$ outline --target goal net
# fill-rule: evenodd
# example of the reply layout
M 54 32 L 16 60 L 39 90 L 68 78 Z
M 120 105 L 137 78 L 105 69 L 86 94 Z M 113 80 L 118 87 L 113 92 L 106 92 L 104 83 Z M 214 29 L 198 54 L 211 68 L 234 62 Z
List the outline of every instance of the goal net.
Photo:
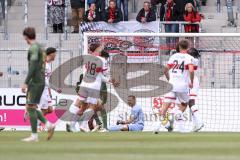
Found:
M 168 60 L 170 55 L 176 47 L 176 43 L 182 39 L 188 39 L 192 47 L 195 47 L 201 54 L 198 70 L 196 74 L 200 81 L 200 87 L 197 98 L 196 103 L 205 126 L 202 131 L 230 131 L 228 132 L 240 131 L 240 109 L 239 105 L 240 99 L 240 62 L 240 46 L 240 34 L 208 34 L 202 33 L 198 34 L 164 33 L 84 33 L 84 54 L 90 54 L 89 47 L 93 44 L 99 44 L 110 53 L 111 76 L 120 82 L 120 86 L 116 88 L 108 86 L 108 104 L 105 106 L 108 112 L 108 121 L 109 125 L 115 124 L 117 120 L 125 120 L 130 114 L 130 108 L 127 104 L 127 95 L 135 95 L 137 98 L 137 103 L 142 106 L 145 116 L 145 126 L 144 130 L 153 130 L 159 122 L 159 116 L 155 114 L 162 107 L 163 95 L 171 90 L 171 86 L 166 80 L 162 71 L 164 66 Z M 184 112 L 185 123 L 188 128 L 192 127 L 192 118 L 189 109 Z M 176 107 L 173 103 L 171 110 Z

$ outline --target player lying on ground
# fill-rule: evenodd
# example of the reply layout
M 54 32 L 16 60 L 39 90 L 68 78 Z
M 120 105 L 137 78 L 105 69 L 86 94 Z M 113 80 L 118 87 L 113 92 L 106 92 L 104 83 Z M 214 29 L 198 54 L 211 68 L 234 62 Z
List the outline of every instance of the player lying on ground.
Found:
M 104 68 L 103 68 L 107 62 L 105 58 L 103 58 L 103 54 L 100 55 L 102 56 L 97 56 L 89 55 L 88 60 L 83 63 L 87 64 L 83 75 L 83 79 L 80 85 L 79 94 L 78 92 L 79 96 L 75 102 L 70 108 L 70 112 L 74 114 L 76 116 L 73 116 L 72 121 L 70 125 L 70 130 L 73 131 L 75 130 L 75 126 L 77 122 L 80 122 L 80 128 L 83 130 L 89 131 L 90 130 L 86 127 L 88 126 L 88 122 L 92 117 L 95 112 L 94 111 L 100 96 L 100 90 L 102 82 L 106 82 L 115 85 L 113 86 L 118 86 L 118 84 L 113 78 L 111 81 L 110 77 L 105 77 L 103 74 Z
M 128 104 L 131 108 L 131 112 L 130 116 L 128 120 L 124 121 L 121 120 L 117 121 L 117 124 L 109 127 L 108 128 L 109 131 L 142 131 L 144 127 L 144 115 L 141 106 L 137 105 L 136 102 L 136 97 L 132 95 L 128 96 Z
M 188 93 L 189 89 L 193 87 L 194 73 L 194 67 L 192 63 L 194 58 L 186 52 L 189 47 L 189 42 L 186 40 L 181 40 L 178 45 L 179 45 L 179 53 L 176 53 L 171 56 L 164 71 L 166 78 L 172 86 L 172 91 L 171 91 L 164 96 L 164 101 L 162 110 L 160 114 L 160 116 L 162 120 L 162 125 L 163 125 L 170 131 L 174 130 L 173 129 L 173 119 L 181 123 L 182 120 L 183 122 L 183 112 L 185 111 L 189 101 L 189 97 Z M 168 118 L 167 111 L 171 104 L 171 103 L 175 103 L 176 99 L 178 99 L 180 103 L 179 108 L 176 110 L 174 118 L 170 120 Z M 155 133 L 158 133 L 160 127 L 156 128 Z M 190 79 L 190 84 L 189 81 L 189 77 Z M 181 128 L 181 124 L 179 127 Z
M 29 137 L 22 140 L 28 142 L 32 141 L 36 142 L 38 141 L 37 126 L 37 122 L 38 118 L 44 125 L 45 123 L 47 130 L 48 128 L 48 133 L 47 140 L 50 140 L 52 137 L 54 132 L 55 126 L 46 120 L 41 111 L 37 110 L 37 106 L 40 102 L 40 99 L 42 95 L 44 89 L 45 83 L 45 74 L 44 76 L 45 68 L 45 55 L 44 51 L 39 43 L 37 43 L 35 39 L 36 37 L 36 33 L 34 28 L 28 27 L 24 29 L 23 34 L 24 38 L 26 41 L 30 46 L 28 53 L 28 69 L 29 69 L 25 82 L 22 86 L 22 91 L 23 93 L 27 93 L 26 105 L 26 109 L 28 113 L 30 120 L 32 135 Z

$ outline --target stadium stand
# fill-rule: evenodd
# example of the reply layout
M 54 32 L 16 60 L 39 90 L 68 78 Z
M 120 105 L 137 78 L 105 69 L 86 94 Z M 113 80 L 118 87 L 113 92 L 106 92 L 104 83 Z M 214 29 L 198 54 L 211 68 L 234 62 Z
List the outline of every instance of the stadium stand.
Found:
M 21 30 L 26 24 L 23 20 L 27 18 L 27 24 L 28 25 L 36 27 L 37 31 L 44 33 L 43 32 L 45 31 L 44 27 L 44 23 L 45 7 L 43 1 L 33 0 L 24 0 L 26 1 L 20 0 L 8 0 L 8 16 L 4 18 L 8 19 L 7 23 L 8 27 L 8 31 L 11 33 L 16 33 L 21 31 Z M 215 1 L 207 0 L 206 5 L 201 7 L 201 13 L 205 14 L 205 19 L 201 21 L 203 30 L 201 32 L 235 32 L 239 29 L 238 24 L 239 9 L 238 5 L 239 5 L 237 1 L 233 1 L 233 6 L 226 7 L 226 1 L 221 1 L 218 8 Z M 128 17 L 130 21 L 135 20 L 137 14 L 142 7 L 144 0 L 140 0 L 138 1 L 134 0 L 129 2 L 128 7 L 129 12 Z M 66 0 L 67 9 L 67 24 L 70 25 L 71 23 L 71 12 L 70 1 Z M 3 19 L 4 13 L 3 15 L 4 10 L 3 1 L 6 0 L 1 0 L 1 10 L 0 19 Z M 229 23 L 228 18 L 231 22 L 230 24 L 233 24 L 231 19 L 229 19 L 229 16 L 233 16 L 234 20 L 235 19 L 233 27 L 228 27 Z M 2 21 L 0 28 L 3 32 L 4 24 Z M 159 5 L 156 5 L 157 11 L 160 10 Z M 231 7 L 233 10 L 233 14 L 227 14 L 231 11 Z M 29 6 L 28 7 L 26 12 L 25 5 Z M 24 14 L 28 13 L 27 16 Z M 27 4 L 24 3 L 27 2 Z M 236 23 L 236 28 L 235 26 Z

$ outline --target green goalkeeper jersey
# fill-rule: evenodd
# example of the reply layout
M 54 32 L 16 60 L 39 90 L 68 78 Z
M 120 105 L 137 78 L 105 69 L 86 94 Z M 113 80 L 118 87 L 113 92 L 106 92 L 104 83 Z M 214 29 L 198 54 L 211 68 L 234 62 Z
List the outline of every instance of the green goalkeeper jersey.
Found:
M 31 45 L 28 52 L 28 74 L 25 80 L 25 84 L 29 85 L 33 84 L 37 84 L 41 85 L 42 83 L 44 86 L 45 82 L 45 60 L 46 58 L 45 53 L 43 49 L 40 44 L 36 43 L 35 43 Z

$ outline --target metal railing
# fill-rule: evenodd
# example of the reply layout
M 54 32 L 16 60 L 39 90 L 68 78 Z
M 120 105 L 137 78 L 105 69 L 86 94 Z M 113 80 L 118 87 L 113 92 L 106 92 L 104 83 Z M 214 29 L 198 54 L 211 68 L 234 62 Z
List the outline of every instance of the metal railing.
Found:
M 27 66 L 20 64 L 14 63 L 14 60 L 16 60 L 16 54 L 14 57 L 14 53 L 17 54 L 20 52 L 25 52 L 26 54 L 28 50 L 26 49 L 8 49 L 0 48 L 0 52 L 7 52 L 7 55 L 6 53 L 4 64 L 7 68 L 7 73 L 5 73 L 5 77 L 7 77 L 7 86 L 3 84 L 0 85 L 0 87 L 7 87 L 9 88 L 20 87 L 16 85 L 21 85 L 21 84 L 24 79 L 25 75 L 20 73 L 23 73 L 21 72 L 28 73 L 22 68 Z M 63 62 L 66 59 L 62 59 L 62 56 L 67 53 L 70 55 L 69 59 L 72 59 L 73 57 L 73 52 L 72 50 L 62 49 L 57 49 L 58 54 L 58 58 L 56 58 L 55 62 L 56 66 L 60 66 Z M 72 84 L 73 82 L 73 73 L 69 73 L 69 84 Z M 23 63 L 25 60 L 27 65 L 27 60 L 24 56 L 20 58 Z M 17 79 L 15 78 L 11 78 L 14 76 L 20 76 L 22 77 Z M 59 72 L 58 76 L 60 76 L 57 78 L 61 79 L 61 75 Z M 58 71 L 61 72 L 61 70 Z M 21 81 L 20 80 L 18 79 L 21 79 Z M 16 53 L 17 51 L 18 53 Z
M 216 2 L 217 12 L 220 13 L 221 11 L 221 0 L 217 0 Z
M 4 7 L 5 5 L 4 9 L 5 7 L 4 12 L 4 31 L 3 29 L 4 35 L 4 39 L 7 40 L 8 38 L 8 2 L 9 1 L 5 0 Z
M 159 22 L 159 33 L 162 33 L 163 31 L 163 29 L 165 25 L 169 25 L 173 24 L 178 25 L 179 29 L 178 27 L 179 30 L 179 33 L 183 33 L 184 24 L 185 25 L 194 24 L 199 25 L 199 32 L 203 31 L 202 30 L 202 24 L 199 22 L 194 23 L 182 21 L 163 21 Z

